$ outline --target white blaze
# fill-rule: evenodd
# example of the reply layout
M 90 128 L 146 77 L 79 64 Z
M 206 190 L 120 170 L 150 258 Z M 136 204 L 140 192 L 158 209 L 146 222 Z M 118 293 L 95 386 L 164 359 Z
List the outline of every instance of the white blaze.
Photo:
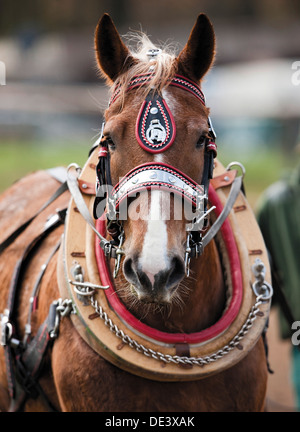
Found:
M 166 221 L 164 219 L 163 205 L 162 207 L 163 199 L 163 192 L 158 190 L 153 190 L 151 193 L 151 202 L 146 233 L 143 246 L 142 253 L 140 259 L 140 264 L 142 267 L 143 272 L 145 272 L 153 285 L 154 282 L 154 275 L 168 266 L 167 245 L 168 241 Z
M 158 153 L 160 154 L 156 154 L 154 157 L 154 161 L 157 162 L 158 162 L 162 163 L 164 158 L 163 159 L 163 155 L 162 153 Z
M 148 220 L 147 230 L 144 241 L 140 262 L 143 272 L 145 272 L 149 278 L 152 284 L 154 284 L 154 275 L 160 271 L 169 267 L 169 259 L 167 253 L 167 249 L 168 239 L 166 221 L 170 216 L 170 197 L 164 196 L 164 191 L 155 190 L 151 190 L 151 202 Z M 163 97 L 166 101 L 171 111 L 174 110 L 175 103 L 173 99 L 166 90 L 163 90 Z M 164 155 L 160 153 L 154 156 L 154 162 L 164 162 Z

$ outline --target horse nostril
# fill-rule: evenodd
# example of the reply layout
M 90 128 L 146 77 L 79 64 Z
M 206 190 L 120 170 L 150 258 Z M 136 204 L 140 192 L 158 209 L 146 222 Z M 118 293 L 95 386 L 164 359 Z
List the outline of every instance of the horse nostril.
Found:
M 124 275 L 127 280 L 128 281 L 135 286 L 135 288 L 142 292 L 145 291 L 149 291 L 150 292 L 152 288 L 152 285 L 149 279 L 148 275 L 138 268 L 137 261 L 137 260 L 130 258 L 126 258 L 124 261 L 123 271 Z
M 125 276 L 127 280 L 133 283 L 135 283 L 137 279 L 137 276 L 135 271 L 133 267 L 133 261 L 131 258 L 127 258 L 124 260 L 123 271 Z
M 171 265 L 171 270 L 170 270 L 166 285 L 166 289 L 171 288 L 179 284 L 179 283 L 185 276 L 185 266 L 183 260 L 179 257 L 173 257 Z

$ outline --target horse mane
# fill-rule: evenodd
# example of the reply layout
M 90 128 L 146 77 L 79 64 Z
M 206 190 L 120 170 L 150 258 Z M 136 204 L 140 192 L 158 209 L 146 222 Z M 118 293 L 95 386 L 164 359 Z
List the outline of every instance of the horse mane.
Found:
M 147 83 L 147 85 L 139 87 L 136 91 L 139 92 L 142 97 L 146 97 L 151 90 L 154 90 L 161 93 L 162 90 L 173 77 L 176 71 L 177 64 L 176 60 L 175 47 L 170 44 L 166 44 L 161 47 L 154 45 L 146 34 L 142 32 L 129 32 L 123 37 L 128 40 L 128 44 L 130 52 L 129 56 L 133 58 L 131 65 L 125 72 L 121 73 L 112 85 L 110 90 L 112 94 L 118 86 L 120 91 L 119 95 L 119 99 L 123 105 L 126 92 L 130 82 L 134 76 L 147 73 L 152 72 L 151 78 Z M 161 52 L 154 58 L 150 60 L 146 53 L 151 49 L 157 49 L 161 49 Z M 135 48 L 129 45 L 135 41 Z

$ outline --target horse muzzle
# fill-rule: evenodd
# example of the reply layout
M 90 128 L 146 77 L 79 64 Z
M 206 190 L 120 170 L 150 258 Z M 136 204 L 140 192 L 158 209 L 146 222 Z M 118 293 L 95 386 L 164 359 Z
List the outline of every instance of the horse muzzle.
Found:
M 183 259 L 178 256 L 173 256 L 168 262 L 168 266 L 159 270 L 155 275 L 146 269 L 142 268 L 137 257 L 127 256 L 124 261 L 123 269 L 123 273 L 128 282 L 131 284 L 130 288 L 133 295 L 137 297 L 140 301 L 146 303 L 167 304 L 171 303 L 173 298 L 180 283 L 185 276 L 185 267 Z

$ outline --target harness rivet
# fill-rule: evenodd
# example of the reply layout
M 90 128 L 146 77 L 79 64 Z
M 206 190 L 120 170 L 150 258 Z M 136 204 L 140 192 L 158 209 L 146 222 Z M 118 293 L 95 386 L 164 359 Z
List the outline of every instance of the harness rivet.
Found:
M 87 189 L 88 188 L 87 184 L 83 183 L 82 186 L 83 189 Z
M 150 113 L 153 114 L 157 114 L 158 113 L 158 109 L 156 107 L 152 107 L 150 110 Z
M 225 180 L 226 182 L 230 180 L 229 176 L 225 176 L 224 178 L 224 182 Z

